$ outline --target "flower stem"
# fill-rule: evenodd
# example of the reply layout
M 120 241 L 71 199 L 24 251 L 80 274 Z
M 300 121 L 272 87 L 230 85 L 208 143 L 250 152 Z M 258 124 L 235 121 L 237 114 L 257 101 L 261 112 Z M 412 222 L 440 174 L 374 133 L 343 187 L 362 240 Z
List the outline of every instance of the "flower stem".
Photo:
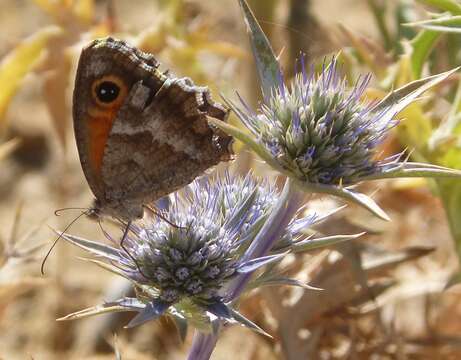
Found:
M 218 339 L 216 335 L 201 333 L 203 332 L 196 331 L 194 335 L 193 341 L 187 360 L 208 360 L 210 357 L 214 349 Z

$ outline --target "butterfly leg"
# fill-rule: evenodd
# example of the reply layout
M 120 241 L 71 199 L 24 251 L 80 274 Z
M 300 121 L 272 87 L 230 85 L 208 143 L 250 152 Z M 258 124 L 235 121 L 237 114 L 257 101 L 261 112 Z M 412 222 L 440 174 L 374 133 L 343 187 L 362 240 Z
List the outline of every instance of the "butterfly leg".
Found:
M 127 222 L 123 235 L 120 241 L 120 246 L 128 255 L 129 253 L 128 249 L 124 246 L 124 243 L 128 235 L 129 230 L 132 223 L 132 221 L 131 220 Z
M 128 235 L 132 222 L 131 220 L 127 222 L 123 235 L 120 241 L 120 246 L 131 259 L 133 261 L 141 275 L 145 277 L 146 279 L 150 279 L 149 278 L 143 271 L 136 259 L 130 254 L 129 250 L 125 247 L 124 242 L 126 239 Z

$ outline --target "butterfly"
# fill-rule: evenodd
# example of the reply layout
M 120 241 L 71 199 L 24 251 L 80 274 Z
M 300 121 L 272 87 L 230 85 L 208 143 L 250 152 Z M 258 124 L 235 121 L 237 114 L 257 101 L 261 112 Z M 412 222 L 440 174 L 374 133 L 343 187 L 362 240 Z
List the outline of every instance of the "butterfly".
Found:
M 144 206 L 188 184 L 207 170 L 220 162 L 232 159 L 232 138 L 207 123 L 208 116 L 226 122 L 230 111 L 220 104 L 213 101 L 207 87 L 196 86 L 189 78 L 176 78 L 159 70 L 159 64 L 153 55 L 141 51 L 123 41 L 110 37 L 94 40 L 82 50 L 77 69 L 73 98 L 73 120 L 76 143 L 84 175 L 95 197 L 92 216 L 110 216 L 125 222 L 130 222 L 143 216 Z

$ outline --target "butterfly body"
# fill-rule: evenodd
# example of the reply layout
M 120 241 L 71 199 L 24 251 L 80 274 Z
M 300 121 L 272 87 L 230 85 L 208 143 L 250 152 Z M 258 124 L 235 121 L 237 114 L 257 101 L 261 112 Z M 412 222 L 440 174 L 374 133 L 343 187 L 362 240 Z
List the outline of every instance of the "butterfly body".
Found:
M 108 38 L 93 41 L 82 52 L 78 66 L 73 98 L 74 131 L 82 167 L 89 185 L 96 198 L 95 205 L 95 214 L 112 216 L 128 222 L 143 216 L 143 205 L 154 201 L 188 184 L 208 169 L 222 161 L 228 161 L 232 158 L 231 137 L 208 125 L 207 116 L 226 121 L 229 111 L 221 105 L 212 101 L 208 88 L 195 86 L 190 79 L 169 77 L 157 70 L 159 65 L 153 56 L 128 45 L 123 41 Z

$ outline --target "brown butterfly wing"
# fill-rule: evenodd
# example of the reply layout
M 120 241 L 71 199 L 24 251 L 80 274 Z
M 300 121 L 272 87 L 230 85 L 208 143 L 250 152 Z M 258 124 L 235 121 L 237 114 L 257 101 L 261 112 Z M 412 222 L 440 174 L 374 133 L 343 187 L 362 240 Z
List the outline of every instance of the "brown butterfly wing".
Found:
M 167 77 L 162 77 L 157 68 L 158 64 L 152 55 L 144 53 L 122 41 L 109 38 L 93 40 L 83 49 L 78 64 L 73 96 L 73 119 L 76 142 L 83 171 L 90 187 L 99 202 L 105 203 L 105 183 L 101 172 L 104 153 L 107 142 L 113 123 L 131 88 L 139 80 L 146 79 L 151 89 L 159 89 Z M 120 93 L 117 101 L 111 104 L 100 104 L 95 97 L 94 90 L 94 84 L 107 78 L 116 81 L 120 87 Z
M 228 111 L 212 101 L 207 88 L 194 86 L 188 78 L 181 79 L 168 79 L 157 93 L 153 94 L 151 89 L 139 82 L 134 85 L 124 104 L 119 111 L 113 125 L 105 148 L 102 166 L 102 178 L 105 185 L 105 198 L 111 213 L 128 220 L 142 215 L 142 205 L 172 192 L 188 184 L 206 170 L 222 161 L 228 161 L 232 155 L 230 147 L 232 138 L 209 126 L 206 118 L 210 116 L 224 121 L 227 117 Z

